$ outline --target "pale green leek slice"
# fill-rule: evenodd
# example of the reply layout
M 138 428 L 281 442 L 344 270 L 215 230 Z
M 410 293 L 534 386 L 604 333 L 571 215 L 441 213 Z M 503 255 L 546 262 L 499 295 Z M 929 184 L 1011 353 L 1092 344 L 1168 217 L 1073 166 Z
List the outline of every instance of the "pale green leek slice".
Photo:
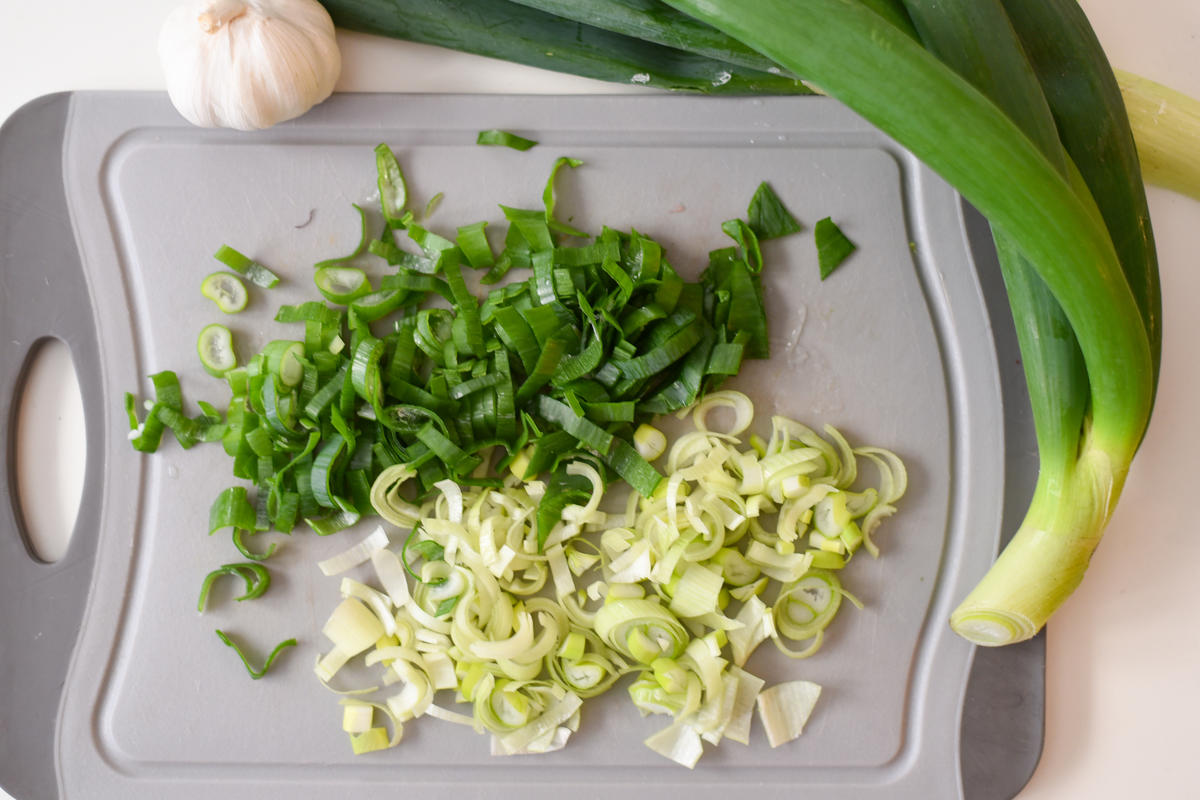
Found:
M 757 697 L 759 715 L 771 747 L 777 747 L 800 736 L 817 703 L 823 687 L 809 681 L 797 680 L 774 685 L 760 692 Z
M 344 572 L 371 559 L 372 555 L 388 545 L 389 539 L 381 525 L 365 538 L 341 553 L 319 562 L 318 566 L 324 575 L 330 576 Z

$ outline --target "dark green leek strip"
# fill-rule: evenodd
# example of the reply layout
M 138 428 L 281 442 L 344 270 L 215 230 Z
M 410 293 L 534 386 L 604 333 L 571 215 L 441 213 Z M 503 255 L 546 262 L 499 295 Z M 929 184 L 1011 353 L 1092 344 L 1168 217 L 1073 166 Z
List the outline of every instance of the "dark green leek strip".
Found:
M 647 325 L 658 320 L 666 318 L 669 312 L 654 303 L 650 303 L 633 309 L 620 319 L 620 325 L 623 336 L 629 339 L 634 339 Z
M 279 499 L 271 519 L 274 529 L 281 533 L 288 534 L 293 530 L 299 515 L 300 507 L 300 493 L 293 491 L 285 491 L 278 494 Z
M 244 530 L 240 528 L 234 528 L 232 534 L 232 540 L 236 548 L 242 556 L 252 561 L 260 561 L 268 559 L 273 555 L 277 548 L 277 544 L 272 542 L 265 552 L 259 553 L 250 550 L 243 540 Z
M 808 93 L 806 86 L 788 77 L 754 70 L 630 38 L 531 9 L 495 0 L 460 0 L 452 4 L 430 0 L 322 0 L 337 27 L 442 46 L 552 70 L 564 71 L 598 79 L 709 94 L 740 94 L 761 93 L 784 94 Z
M 656 468 L 644 459 L 630 443 L 619 437 L 614 437 L 612 449 L 605 457 L 605 463 L 643 497 L 651 497 L 659 486 L 663 478 Z
M 621 422 L 632 423 L 635 419 L 637 404 L 633 401 L 605 402 L 589 402 L 585 404 L 585 415 L 594 422 L 603 424 L 615 422 Z
M 495 411 L 496 415 L 495 430 L 496 437 L 502 441 L 510 443 L 517 437 L 517 426 L 515 400 L 515 392 L 513 384 L 508 354 L 502 349 L 498 349 L 494 356 L 496 374 L 501 375 L 501 380 L 495 388 Z
M 608 452 L 614 437 L 594 423 L 577 415 L 567 404 L 542 394 L 538 399 L 538 412 L 541 417 L 555 424 L 587 446 L 602 455 Z
M 800 232 L 804 228 L 788 210 L 768 183 L 763 182 L 758 187 L 750 202 L 747 213 L 747 221 L 751 229 L 760 241 L 784 236 Z
M 828 216 L 817 222 L 814 229 L 814 235 L 818 258 L 819 269 L 821 280 L 825 279 L 845 261 L 856 248 L 855 244 L 849 240 L 837 225 Z
M 335 478 L 339 471 L 340 462 L 344 456 L 347 444 L 345 437 L 340 433 L 335 432 L 324 440 L 314 459 L 311 475 L 311 489 L 316 502 L 324 508 L 337 508 L 340 504 L 336 501 Z
M 555 189 L 555 180 L 561 168 L 565 166 L 573 169 L 582 165 L 582 160 L 565 156 L 557 158 L 552 168 L 543 192 L 543 202 L 547 224 L 554 230 L 570 236 L 587 237 L 587 233 L 572 227 L 557 219 L 555 215 L 556 204 Z
M 752 274 L 758 274 L 762 269 L 763 263 L 761 249 L 757 237 L 749 224 L 742 219 L 732 219 L 722 223 L 722 230 L 736 242 L 744 260 Z
M 520 311 L 521 315 L 529 326 L 540 346 L 544 346 L 546 342 L 565 326 L 572 326 L 576 322 L 573 313 L 559 302 L 553 302 L 546 305 L 534 306 Z
M 478 302 L 474 294 L 466 287 L 456 249 L 448 252 L 456 254 L 443 260 L 442 267 L 451 291 L 457 317 L 463 321 L 467 350 L 471 355 L 480 356 L 484 355 L 484 342 Z
M 622 375 L 627 379 L 642 380 L 656 375 L 685 356 L 703 337 L 703 328 L 696 323 L 681 329 L 664 342 L 645 354 L 626 361 L 615 362 Z
M 486 146 L 502 146 L 521 151 L 526 151 L 537 145 L 536 141 L 519 136 L 510 132 L 497 129 L 489 129 L 478 132 L 476 144 Z
M 640 285 L 659 278 L 662 270 L 662 250 L 660 244 L 653 240 L 634 231 L 631 233 L 630 250 L 632 265 L 630 272 L 635 282 Z M 606 229 L 605 234 L 612 233 Z
M 598 367 L 603 359 L 604 351 L 603 341 L 596 335 L 583 351 L 575 355 L 569 356 L 560 361 L 551 376 L 551 383 L 558 387 L 576 380 L 590 373 Z
M 362 337 L 354 348 L 350 368 L 349 378 L 356 394 L 370 404 L 377 414 L 382 406 L 383 390 L 379 364 L 384 351 L 383 341 L 367 335 Z
M 627 304 L 635 289 L 633 280 L 627 272 L 613 259 L 606 259 L 601 262 L 601 266 L 605 273 L 617 284 L 618 288 L 613 304 L 617 308 L 622 308 Z
M 510 306 L 502 306 L 494 309 L 494 330 L 505 346 L 519 357 L 523 368 L 527 374 L 535 370 L 541 350 L 541 346 L 529 325 L 518 311 Z
M 353 208 L 359 213 L 361 234 L 359 241 L 354 250 L 346 255 L 319 261 L 314 266 L 315 270 L 327 267 L 341 266 L 362 254 L 366 249 L 371 239 L 367 214 L 363 208 L 356 204 L 352 204 Z
M 1100 209 L 1147 331 L 1157 384 L 1162 338 L 1161 291 L 1155 246 L 1138 155 L 1121 91 L 1105 53 L 1078 3 L 1001 0 L 1035 70 L 1055 120 L 1057 133 Z M 1108 121 L 1098 127 L 1096 119 Z
M 580 450 L 579 440 L 570 433 L 564 430 L 553 430 L 543 434 L 537 434 L 529 463 L 524 476 L 525 480 L 530 480 L 543 473 L 554 468 L 557 463 L 570 454 L 576 453 Z
M 280 653 L 285 649 L 297 645 L 297 639 L 291 638 L 280 642 L 271 652 L 266 659 L 261 669 L 254 668 L 237 643 L 226 633 L 217 628 L 216 633 L 223 643 L 232 648 L 237 654 L 245 667 L 251 678 L 256 680 L 262 678 L 270 669 Z
M 587 25 L 645 41 L 762 71 L 778 69 L 772 62 L 738 41 L 700 22 L 665 5 L 658 0 L 511 0 L 515 2 Z
M 486 235 L 485 229 L 488 223 L 484 220 L 470 225 L 457 227 L 456 236 L 457 244 L 467 261 L 473 268 L 482 269 L 492 267 L 495 263 L 495 259 Z
M 472 378 L 457 385 L 450 390 L 450 397 L 455 400 L 460 400 L 476 392 L 495 387 L 504 381 L 504 377 L 498 372 L 492 372 L 478 377 Z
M 448 470 L 455 476 L 471 472 L 482 460 L 478 457 L 466 452 L 440 431 L 431 423 L 427 423 L 418 430 L 416 435 L 418 440 L 429 448 L 445 465 Z
M 550 382 L 559 365 L 571 349 L 579 347 L 579 333 L 573 329 L 564 327 L 559 329 L 552 334 L 543 347 L 533 370 L 528 376 L 517 392 L 517 403 L 525 403 Z
M 207 574 L 203 581 L 197 606 L 197 610 L 202 613 L 205 609 L 212 586 L 217 579 L 224 575 L 232 575 L 242 578 L 245 585 L 245 592 L 234 600 L 239 601 L 258 598 L 266 591 L 270 584 L 270 576 L 265 567 L 256 563 L 235 563 L 223 565 Z

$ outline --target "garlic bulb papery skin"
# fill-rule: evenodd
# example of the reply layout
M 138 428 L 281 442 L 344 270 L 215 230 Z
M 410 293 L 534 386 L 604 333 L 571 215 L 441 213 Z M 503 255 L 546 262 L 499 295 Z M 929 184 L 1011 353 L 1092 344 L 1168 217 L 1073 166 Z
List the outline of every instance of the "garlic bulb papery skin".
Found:
M 157 44 L 171 102 L 186 119 L 199 126 L 257 130 L 297 117 L 330 96 L 340 73 L 341 62 L 332 21 L 327 11 L 315 0 L 202 0 L 177 7 L 164 22 Z

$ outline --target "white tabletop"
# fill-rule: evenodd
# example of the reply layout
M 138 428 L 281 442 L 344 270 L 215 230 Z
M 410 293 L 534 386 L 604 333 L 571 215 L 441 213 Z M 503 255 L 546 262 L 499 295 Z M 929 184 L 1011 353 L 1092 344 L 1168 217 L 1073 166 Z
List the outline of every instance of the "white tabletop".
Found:
M 1149 197 L 1162 274 L 1165 330 L 1161 381 L 1153 421 L 1107 535 L 1082 586 L 1050 624 L 1048 637 L 1045 750 L 1034 777 L 1020 796 L 1023 800 L 1200 797 L 1200 769 L 1195 760 L 1200 731 L 1200 598 L 1194 577 L 1200 564 L 1200 542 L 1193 503 L 1200 445 L 1200 357 L 1200 299 L 1200 204 L 1151 187 Z M 0 120 L 25 102 L 48 92 L 85 89 L 163 89 L 155 48 L 158 26 L 176 0 L 45 0 L 24 4 L 0 26 Z M 352 34 L 340 35 L 343 69 L 339 91 L 584 93 L 616 91 L 615 86 L 490 61 L 434 48 Z M 1193 0 L 1081 0 L 1114 64 L 1200 97 L 1200 4 Z M 59 388 L 72 382 L 67 359 L 49 359 L 32 379 L 39 416 L 17 426 L 22 436 L 31 431 L 69 443 L 82 428 L 79 405 Z M 44 526 L 51 531 L 50 550 L 57 548 L 52 529 L 67 529 L 72 512 L 47 508 Z M 80 479 L 77 467 L 65 458 L 55 465 L 67 494 Z

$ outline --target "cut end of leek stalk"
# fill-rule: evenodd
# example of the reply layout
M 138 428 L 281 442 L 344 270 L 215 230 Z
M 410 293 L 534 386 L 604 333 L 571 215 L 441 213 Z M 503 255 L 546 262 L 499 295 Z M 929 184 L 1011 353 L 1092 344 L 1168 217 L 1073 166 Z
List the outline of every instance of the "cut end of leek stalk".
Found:
M 1035 635 L 1038 629 L 1031 620 L 998 610 L 960 608 L 951 616 L 950 625 L 955 632 L 972 643 L 983 646 L 1001 646 L 1026 640 Z

